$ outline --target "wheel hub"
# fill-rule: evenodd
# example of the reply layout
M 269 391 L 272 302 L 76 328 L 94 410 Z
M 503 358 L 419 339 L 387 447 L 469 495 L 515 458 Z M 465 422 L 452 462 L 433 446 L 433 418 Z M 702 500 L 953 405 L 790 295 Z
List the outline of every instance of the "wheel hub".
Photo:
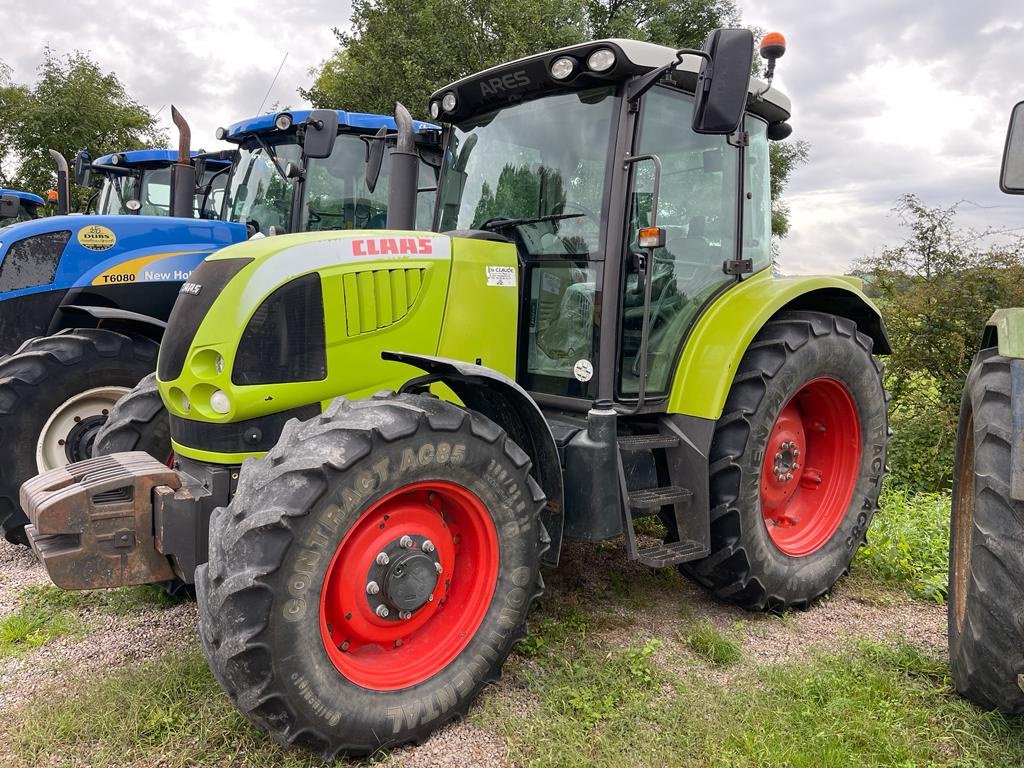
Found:
M 392 540 L 376 557 L 367 575 L 366 596 L 369 607 L 379 617 L 392 621 L 407 620 L 417 611 L 432 600 L 443 568 L 434 545 L 427 537 L 417 534 L 408 534 Z
M 80 461 L 91 457 L 93 444 L 98 433 L 107 420 L 107 414 L 78 418 L 65 440 L 60 441 L 64 446 L 66 455 L 69 463 Z

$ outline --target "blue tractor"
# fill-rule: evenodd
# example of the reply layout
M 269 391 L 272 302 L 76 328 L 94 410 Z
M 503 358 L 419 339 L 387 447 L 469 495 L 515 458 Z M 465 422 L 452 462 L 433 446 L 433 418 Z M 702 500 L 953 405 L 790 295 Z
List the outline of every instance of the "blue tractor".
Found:
M 44 199 L 38 195 L 22 191 L 0 188 L 0 227 L 37 218 L 39 209 L 45 205 Z
M 176 151 L 168 149 L 144 149 L 108 154 L 93 160 L 85 150 L 76 155 L 74 170 L 76 184 L 86 187 L 93 186 L 97 187 L 86 208 L 86 213 L 104 215 L 170 215 L 170 198 L 171 170 L 178 156 Z M 197 176 L 195 216 L 201 218 L 218 219 L 220 212 L 215 205 L 230 173 L 231 159 L 222 157 L 206 159 L 203 174 Z M 192 151 L 191 159 L 194 164 L 204 153 Z M 204 210 L 200 206 L 204 199 L 212 204 Z
M 134 215 L 90 215 L 56 216 L 0 229 L 0 354 L 10 355 L 0 362 L 0 435 L 11 436 L 0 444 L 0 530 L 10 542 L 28 544 L 23 530 L 26 520 L 17 502 L 20 483 L 37 473 L 91 456 L 91 447 L 113 404 L 155 368 L 157 350 L 172 306 L 180 290 L 202 291 L 186 279 L 204 258 L 217 249 L 250 238 L 295 231 L 383 227 L 387 218 L 390 163 L 381 162 L 388 145 L 395 154 L 396 118 L 332 110 L 285 111 L 255 117 L 218 130 L 218 138 L 236 145 L 232 150 L 190 159 L 187 124 L 177 116 L 182 137 L 165 198 L 172 216 Z M 415 134 L 421 226 L 429 224 L 440 159 L 440 130 L 412 120 L 403 109 L 400 119 L 409 121 Z M 230 166 L 222 187 L 195 185 L 225 162 Z M 196 212 L 217 209 L 221 220 L 195 218 Z

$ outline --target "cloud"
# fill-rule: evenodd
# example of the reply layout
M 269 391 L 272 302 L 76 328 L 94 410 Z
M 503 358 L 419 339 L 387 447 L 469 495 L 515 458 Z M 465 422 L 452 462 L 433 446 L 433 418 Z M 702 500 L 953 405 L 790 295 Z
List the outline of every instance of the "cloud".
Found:
M 1024 96 L 1019 77 L 1020 18 L 1018 2 L 954 3 L 827 0 L 810 5 L 800 0 L 755 0 L 743 3 L 744 23 L 785 32 L 790 47 L 779 66 L 776 83 L 794 100 L 794 137 L 807 139 L 812 147 L 811 162 L 795 171 L 786 195 L 792 211 L 792 233 L 782 244 L 782 268 L 793 273 L 847 268 L 854 261 L 904 237 L 890 210 L 902 193 L 916 193 L 928 205 L 948 206 L 964 199 L 974 204 L 961 206 L 960 222 L 976 228 L 1024 226 L 1024 204 L 1000 194 L 996 181 L 1009 109 Z

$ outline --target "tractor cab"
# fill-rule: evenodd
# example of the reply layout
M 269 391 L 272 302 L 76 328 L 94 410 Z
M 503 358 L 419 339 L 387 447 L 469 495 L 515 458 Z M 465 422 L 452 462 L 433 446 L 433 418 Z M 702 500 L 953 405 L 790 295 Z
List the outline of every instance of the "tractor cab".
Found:
M 75 161 L 76 182 L 82 186 L 91 186 L 99 179 L 98 191 L 90 200 L 86 212 L 102 215 L 146 215 L 169 216 L 171 209 L 171 168 L 177 158 L 177 152 L 167 149 L 147 149 L 108 154 L 93 161 L 85 150 L 79 153 Z M 208 158 L 205 163 L 203 173 L 197 176 L 197 188 L 201 191 L 196 196 L 195 216 L 199 218 L 219 218 L 217 209 L 203 208 L 203 200 L 221 197 L 231 166 L 230 158 Z M 193 161 L 202 156 L 201 152 L 190 152 Z
M 45 205 L 43 198 L 37 195 L 23 191 L 4 189 L 0 189 L 0 228 L 8 225 L 37 218 L 39 209 Z
M 380 163 L 385 146 L 394 144 L 397 128 L 394 117 L 333 110 L 299 110 L 258 116 L 218 130 L 218 138 L 238 145 L 236 164 L 227 182 L 223 203 L 223 219 L 244 224 L 255 234 L 280 234 L 292 232 L 383 228 L 387 222 L 389 163 Z M 427 123 L 413 121 L 413 129 L 420 161 L 417 194 L 421 228 L 429 228 L 439 165 L 439 130 Z
M 516 243 L 522 269 L 518 382 L 540 399 L 565 397 L 635 401 L 640 391 L 645 302 L 649 307 L 646 398 L 657 400 L 667 396 L 682 344 L 703 306 L 746 275 L 767 269 L 772 263 L 768 141 L 773 132 L 788 133 L 789 99 L 760 80 L 750 77 L 742 123 L 709 134 L 694 130 L 695 91 L 702 60 L 697 52 L 678 55 L 673 48 L 632 40 L 601 40 L 533 56 L 476 74 L 438 91 L 431 100 L 431 115 L 450 123 L 436 220 L 439 231 L 486 230 Z M 643 276 L 650 257 L 650 297 L 646 300 Z M 642 238 L 653 227 L 653 247 Z

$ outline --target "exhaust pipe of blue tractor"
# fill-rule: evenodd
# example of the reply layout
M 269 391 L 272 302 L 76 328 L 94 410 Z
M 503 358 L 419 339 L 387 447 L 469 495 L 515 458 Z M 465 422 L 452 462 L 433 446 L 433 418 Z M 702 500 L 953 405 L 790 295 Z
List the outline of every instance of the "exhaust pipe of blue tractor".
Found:
M 170 216 L 184 218 L 194 218 L 195 214 L 194 205 L 196 186 L 196 177 L 195 168 L 192 162 L 190 149 L 191 141 L 190 128 L 187 122 L 178 110 L 172 104 L 171 109 L 172 120 L 179 132 L 178 153 L 176 161 L 171 167 L 171 205 Z
M 419 163 L 419 157 L 416 149 L 412 116 L 401 103 L 396 103 L 395 118 L 398 131 L 395 148 L 390 151 L 390 179 L 387 221 L 387 228 L 393 230 L 415 230 Z
M 51 149 L 47 150 L 57 166 L 57 215 L 67 215 L 70 210 L 70 196 L 69 167 L 67 162 L 63 155 L 56 150 Z

